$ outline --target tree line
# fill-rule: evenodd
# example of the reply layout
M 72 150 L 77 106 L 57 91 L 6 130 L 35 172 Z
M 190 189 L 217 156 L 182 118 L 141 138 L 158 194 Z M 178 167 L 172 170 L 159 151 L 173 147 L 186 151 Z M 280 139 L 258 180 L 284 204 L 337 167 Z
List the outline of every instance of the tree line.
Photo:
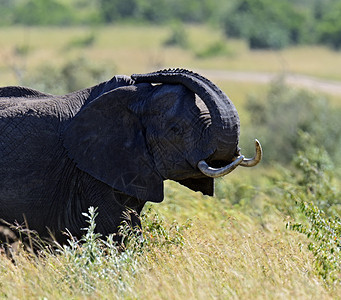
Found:
M 228 1 L 224 0 L 110 0 L 75 0 L 71 1 L 61 0 L 0 0 L 0 25 L 5 26 L 13 25 L 46 26 L 60 26 L 110 24 L 125 22 L 159 24 L 166 24 L 173 22 L 207 24 L 221 27 L 227 37 L 245 38 L 251 48 L 263 48 L 280 49 L 290 45 L 305 44 L 327 44 L 336 49 L 341 49 L 341 0 L 232 0 Z

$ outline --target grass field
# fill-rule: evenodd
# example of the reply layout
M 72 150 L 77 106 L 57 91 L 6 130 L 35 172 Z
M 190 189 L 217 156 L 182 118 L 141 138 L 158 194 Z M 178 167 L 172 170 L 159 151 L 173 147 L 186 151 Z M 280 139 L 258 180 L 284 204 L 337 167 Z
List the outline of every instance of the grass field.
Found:
M 143 72 L 162 67 L 176 67 L 180 66 L 188 68 L 205 69 L 281 72 L 290 72 L 304 74 L 324 78 L 341 80 L 341 75 L 339 71 L 341 67 L 341 58 L 338 52 L 330 50 L 324 47 L 308 46 L 287 49 L 280 51 L 250 51 L 244 42 L 224 38 L 219 30 L 214 30 L 201 27 L 186 27 L 185 31 L 188 38 L 188 49 L 183 49 L 175 47 L 164 47 L 164 43 L 171 34 L 171 29 L 166 27 L 126 26 L 125 25 L 100 28 L 41 28 L 29 27 L 0 28 L 0 55 L 1 83 L 6 84 L 15 83 L 15 79 L 11 76 L 11 65 L 22 63 L 28 71 L 44 62 L 58 64 L 66 59 L 82 55 L 97 63 L 112 64 L 118 73 L 125 74 L 136 72 Z M 223 49 L 220 55 L 209 56 L 203 59 L 196 55 L 218 42 L 222 44 Z
M 303 179 L 285 175 L 287 171 L 275 164 L 251 169 L 238 169 L 216 183 L 216 197 L 203 196 L 173 182 L 166 181 L 166 199 L 160 204 L 150 204 L 143 210 L 148 214 L 143 220 L 145 245 L 133 247 L 121 255 L 113 249 L 105 251 L 98 241 L 90 240 L 84 248 L 63 249 L 61 254 L 48 254 L 38 259 L 24 252 L 14 255 L 15 265 L 4 256 L 0 256 L 0 298 L 17 299 L 244 299 L 341 299 L 341 270 L 333 270 L 337 280 L 332 283 L 320 276 L 316 267 L 317 259 L 308 248 L 309 240 L 305 235 L 286 229 L 287 221 L 302 218 L 296 204 L 280 186 L 292 186 L 298 190 Z M 109 77 L 116 74 L 128 74 L 170 67 L 243 71 L 292 72 L 329 79 L 341 80 L 341 54 L 322 47 L 308 47 L 292 48 L 280 51 L 249 51 L 244 42 L 235 40 L 224 40 L 221 54 L 204 57 L 197 56 L 221 40 L 222 36 L 219 31 L 201 27 L 186 27 L 189 43 L 187 48 L 163 46 L 171 33 L 171 29 L 165 27 L 127 26 L 122 25 L 102 28 L 0 28 L 0 86 L 19 84 L 23 77 L 29 77 L 42 65 L 59 66 L 80 56 L 98 67 L 104 66 Z M 250 125 L 250 117 L 245 109 L 247 96 L 251 94 L 259 96 L 266 95 L 268 85 L 245 82 L 233 82 L 218 80 L 217 84 L 232 98 L 240 114 L 242 129 Z M 336 175 L 332 182 L 339 196 L 339 179 Z M 339 107 L 340 97 L 333 95 L 332 103 Z M 311 196 L 307 187 L 305 201 Z
M 253 195 L 252 203 L 246 205 L 241 203 L 232 205 L 228 198 L 228 194 L 219 193 L 219 197 L 213 198 L 200 196 L 170 181 L 166 186 L 166 198 L 163 204 L 153 206 L 144 222 L 146 243 L 141 251 L 129 252 L 119 255 L 113 249 L 111 254 L 106 253 L 92 241 L 83 249 L 69 250 L 57 255 L 48 254 L 43 258 L 35 259 L 24 253 L 15 256 L 15 265 L 3 257 L 0 261 L 1 297 L 12 299 L 179 299 L 338 299 L 341 294 L 341 286 L 328 285 L 316 274 L 314 257 L 307 249 L 307 240 L 301 235 L 285 229 L 286 216 L 266 199 L 260 173 L 256 171 L 250 173 L 237 171 L 233 176 L 219 181 L 219 189 L 230 189 L 233 185 L 244 186 L 238 195 L 246 201 L 250 190 L 254 191 L 254 187 L 248 184 L 255 184 L 257 191 Z M 258 175 L 258 179 L 251 178 Z M 226 198 L 220 198 L 223 194 Z

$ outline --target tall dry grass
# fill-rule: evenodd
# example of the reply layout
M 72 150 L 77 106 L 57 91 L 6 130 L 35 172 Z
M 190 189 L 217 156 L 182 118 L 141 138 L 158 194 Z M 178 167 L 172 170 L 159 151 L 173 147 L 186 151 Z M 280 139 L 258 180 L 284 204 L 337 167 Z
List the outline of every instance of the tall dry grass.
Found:
M 70 258 L 63 254 L 48 256 L 39 260 L 31 258 L 22 253 L 15 257 L 15 265 L 1 256 L 0 263 L 1 297 L 13 299 L 59 299 L 63 298 L 112 299 L 334 299 L 341 295 L 341 287 L 328 288 L 314 272 L 314 259 L 303 246 L 298 245 L 301 238 L 298 234 L 282 230 L 284 226 L 273 224 L 271 230 L 265 230 L 261 226 L 250 221 L 240 221 L 233 217 L 228 217 L 217 225 L 215 220 L 195 220 L 192 227 L 184 232 L 182 245 L 171 245 L 167 247 L 148 246 L 141 255 L 129 254 L 121 258 L 103 256 L 91 265 L 85 263 L 79 266 L 77 259 L 81 260 L 80 255 Z

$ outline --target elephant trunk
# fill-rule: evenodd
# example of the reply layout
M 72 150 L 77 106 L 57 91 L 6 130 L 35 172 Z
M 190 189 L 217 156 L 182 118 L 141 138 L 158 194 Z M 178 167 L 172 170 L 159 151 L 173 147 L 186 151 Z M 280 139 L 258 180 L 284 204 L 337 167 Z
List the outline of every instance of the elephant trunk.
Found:
M 213 83 L 206 78 L 196 73 L 182 69 L 168 69 L 146 74 L 134 74 L 130 77 L 137 83 L 141 82 L 175 84 L 182 84 L 201 98 L 207 107 L 210 113 L 213 127 L 219 129 L 229 130 L 230 141 L 234 140 L 237 146 L 239 135 L 239 119 L 237 111 L 230 99 Z
M 205 161 L 200 160 L 196 167 L 205 175 L 209 177 L 218 177 L 226 175 L 233 170 L 239 165 L 249 167 L 258 164 L 262 156 L 262 148 L 256 139 L 256 154 L 254 158 L 248 159 L 238 153 L 239 129 L 239 117 L 236 108 L 224 92 L 208 79 L 196 73 L 182 69 L 170 69 L 144 74 L 134 74 L 130 77 L 137 83 L 142 82 L 153 83 L 182 84 L 200 97 L 207 107 L 210 113 L 212 124 L 210 131 L 210 137 L 215 140 L 214 153 L 210 160 L 229 160 L 233 162 L 219 169 L 210 167 Z

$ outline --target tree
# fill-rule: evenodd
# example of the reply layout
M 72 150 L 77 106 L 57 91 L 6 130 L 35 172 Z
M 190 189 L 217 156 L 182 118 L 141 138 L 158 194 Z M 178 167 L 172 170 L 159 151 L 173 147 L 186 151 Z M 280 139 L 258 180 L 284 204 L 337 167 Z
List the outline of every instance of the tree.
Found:
M 128 18 L 132 18 L 136 14 L 137 6 L 137 1 L 135 0 L 100 0 L 100 9 L 104 22 L 109 23 Z
M 341 2 L 335 0 L 329 7 L 329 8 L 321 18 L 321 21 L 318 26 L 319 38 L 320 43 L 326 43 L 330 45 L 336 49 L 341 49 Z
M 242 0 L 237 2 L 235 7 L 226 18 L 224 24 L 225 31 L 228 36 L 239 37 L 245 38 L 248 41 L 250 48 L 270 48 L 277 49 L 282 48 L 290 44 L 297 44 L 300 40 L 305 21 L 305 16 L 300 11 L 296 11 L 294 5 L 286 1 L 258 0 Z
M 14 16 L 14 23 L 29 25 L 70 25 L 73 19 L 72 15 L 72 11 L 67 7 L 56 0 L 29 0 L 24 2 L 17 5 L 15 9 Z
M 8 25 L 12 23 L 13 15 L 13 10 L 15 6 L 16 2 L 15 1 L 7 0 L 0 0 L 0 25 Z

